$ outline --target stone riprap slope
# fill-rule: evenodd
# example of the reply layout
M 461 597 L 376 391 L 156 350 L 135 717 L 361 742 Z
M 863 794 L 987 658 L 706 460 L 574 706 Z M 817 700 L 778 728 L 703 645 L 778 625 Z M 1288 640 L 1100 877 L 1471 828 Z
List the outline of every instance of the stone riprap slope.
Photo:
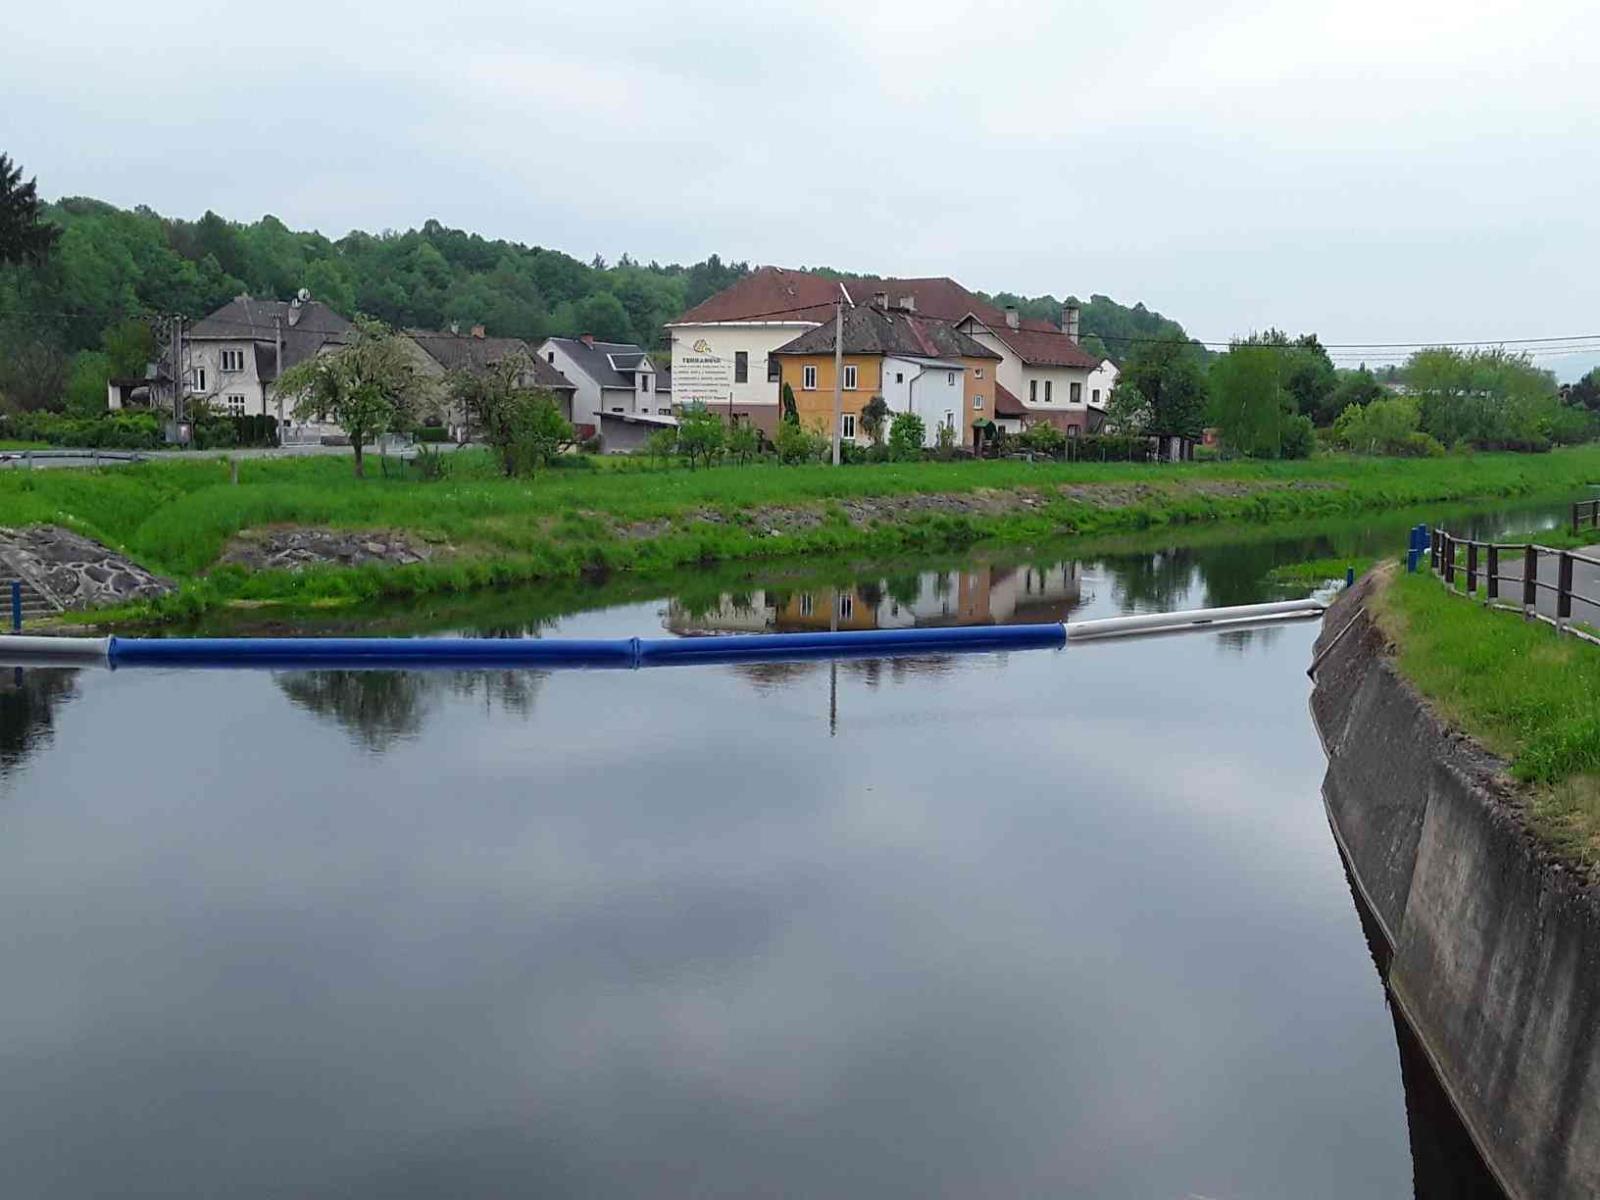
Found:
M 58 526 L 44 525 L 21 528 L 0 528 L 0 585 L 19 578 L 29 589 L 45 599 L 56 611 L 77 610 L 157 598 L 177 590 L 175 582 L 155 575 L 102 544 Z

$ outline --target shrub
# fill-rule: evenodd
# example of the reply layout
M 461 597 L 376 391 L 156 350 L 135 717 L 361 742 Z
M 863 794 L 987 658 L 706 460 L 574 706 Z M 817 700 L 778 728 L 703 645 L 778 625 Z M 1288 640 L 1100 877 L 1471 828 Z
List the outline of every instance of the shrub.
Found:
M 720 455 L 724 446 L 725 430 L 721 419 L 702 405 L 696 404 L 685 408 L 680 417 L 677 432 L 677 451 L 693 469 L 697 461 L 703 466 L 709 466 L 712 460 Z
M 780 462 L 786 464 L 794 464 L 808 461 L 812 452 L 810 438 L 797 421 L 786 417 L 780 420 L 775 441 L 775 448 Z
M 891 425 L 888 442 L 890 457 L 893 461 L 913 461 L 921 458 L 925 441 L 925 424 L 919 416 L 910 412 L 903 412 L 895 415 Z
M 1048 422 L 1038 421 L 1026 428 L 1019 438 L 1020 444 L 1029 451 L 1049 457 L 1056 457 L 1062 453 L 1067 439 L 1061 431 Z
M 448 440 L 448 432 L 441 426 L 424 425 L 415 431 L 415 439 L 418 443 L 427 444 L 439 444 Z
M 1432 456 L 1444 453 L 1444 448 L 1436 439 L 1419 430 L 1421 414 L 1418 402 L 1406 396 L 1349 406 L 1340 415 L 1333 428 L 1333 439 L 1337 445 L 1358 453 L 1412 457 Z
M 1287 459 L 1300 459 L 1309 458 L 1315 449 L 1316 443 L 1315 427 L 1310 417 L 1303 414 L 1295 414 L 1284 418 L 1280 432 L 1280 457 Z

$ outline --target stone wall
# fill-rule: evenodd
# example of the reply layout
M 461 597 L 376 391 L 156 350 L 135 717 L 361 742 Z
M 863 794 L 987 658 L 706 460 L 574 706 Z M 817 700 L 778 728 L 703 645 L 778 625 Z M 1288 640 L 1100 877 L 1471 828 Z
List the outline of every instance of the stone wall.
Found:
M 1521 798 L 1498 760 L 1443 723 L 1395 671 L 1384 637 L 1365 608 L 1377 581 L 1371 575 L 1341 597 L 1326 616 L 1311 708 L 1330 758 L 1324 793 L 1335 835 L 1392 951 L 1386 982 L 1485 1158 L 1517 1200 L 1559 1200 L 1600 1195 L 1600 894 L 1535 841 L 1523 822 Z
M 176 589 L 174 582 L 154 575 L 101 544 L 57 526 L 33 526 L 21 528 L 0 528 L 0 583 L 19 578 L 59 611 L 84 609 L 158 597 Z

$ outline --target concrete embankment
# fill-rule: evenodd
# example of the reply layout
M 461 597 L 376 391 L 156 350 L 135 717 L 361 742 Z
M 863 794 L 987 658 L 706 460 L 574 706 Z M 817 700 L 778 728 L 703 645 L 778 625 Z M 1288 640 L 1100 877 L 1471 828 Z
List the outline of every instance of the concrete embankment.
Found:
M 1330 759 L 1324 793 L 1335 836 L 1392 952 L 1385 981 L 1485 1158 L 1515 1200 L 1555 1200 L 1600 1195 L 1600 890 L 1563 865 L 1528 832 L 1520 798 L 1499 760 L 1443 723 L 1397 672 L 1367 604 L 1379 582 L 1370 575 L 1342 596 L 1325 617 L 1311 708 Z

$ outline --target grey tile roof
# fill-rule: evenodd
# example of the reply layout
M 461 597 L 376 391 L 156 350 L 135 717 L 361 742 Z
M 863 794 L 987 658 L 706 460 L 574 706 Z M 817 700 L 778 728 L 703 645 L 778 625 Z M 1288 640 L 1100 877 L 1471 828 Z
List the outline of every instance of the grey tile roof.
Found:
M 345 342 L 353 325 L 324 303 L 313 300 L 297 306 L 285 301 L 263 300 L 241 295 L 192 325 L 184 335 L 191 340 L 252 342 L 273 347 L 277 329 L 281 327 L 284 343 L 283 366 L 288 368 L 314 355 L 325 345 Z M 268 355 L 264 379 L 275 379 L 275 355 Z M 258 352 L 258 371 L 264 362 Z
M 571 357 L 578 368 L 603 387 L 614 388 L 635 388 L 634 371 L 647 353 L 637 344 L 594 341 L 592 346 L 577 338 L 553 337 L 547 340 L 558 345 Z M 619 364 L 627 364 L 619 369 Z
M 924 358 L 972 358 L 999 359 L 999 355 L 945 321 L 913 314 L 902 310 L 878 308 L 873 304 L 844 309 L 844 353 L 874 355 L 885 354 Z M 834 348 L 834 321 L 828 322 L 809 330 L 773 352 L 777 354 L 808 354 L 831 353 Z
M 542 358 L 537 357 L 525 341 L 513 338 L 477 337 L 455 333 L 408 329 L 404 333 L 446 371 L 481 371 L 519 354 L 529 362 L 536 386 L 557 390 L 575 390 L 574 385 L 558 370 Z

